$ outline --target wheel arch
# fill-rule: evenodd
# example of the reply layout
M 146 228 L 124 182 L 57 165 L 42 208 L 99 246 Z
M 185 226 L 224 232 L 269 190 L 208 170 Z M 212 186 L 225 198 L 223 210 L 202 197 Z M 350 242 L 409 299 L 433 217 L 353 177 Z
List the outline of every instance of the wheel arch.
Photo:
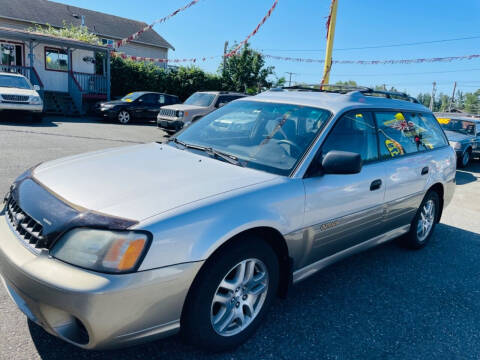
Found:
M 443 212 L 444 202 L 444 196 L 445 192 L 444 187 L 442 183 L 434 183 L 429 189 L 427 193 L 431 191 L 435 191 L 438 195 L 440 200 L 440 208 L 438 213 L 437 222 L 440 222 L 441 217 Z

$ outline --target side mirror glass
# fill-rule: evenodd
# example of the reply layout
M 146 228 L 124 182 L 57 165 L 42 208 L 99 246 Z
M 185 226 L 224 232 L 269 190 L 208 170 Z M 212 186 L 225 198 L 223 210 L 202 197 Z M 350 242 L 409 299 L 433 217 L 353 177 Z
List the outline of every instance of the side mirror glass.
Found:
M 218 108 L 220 108 L 226 105 L 227 103 L 222 102 L 218 104 L 217 107 Z
M 356 174 L 361 172 L 362 166 L 362 160 L 360 154 L 356 153 L 342 151 L 332 150 L 327 153 L 321 160 L 321 167 L 324 174 Z
M 40 91 L 41 89 L 39 85 L 34 85 L 33 88 L 35 91 Z

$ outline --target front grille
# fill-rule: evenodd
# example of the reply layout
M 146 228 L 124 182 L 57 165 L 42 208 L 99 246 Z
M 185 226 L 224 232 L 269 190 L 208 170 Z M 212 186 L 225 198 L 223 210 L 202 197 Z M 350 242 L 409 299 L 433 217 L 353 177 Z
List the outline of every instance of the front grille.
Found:
M 15 95 L 5 94 L 1 94 L 1 98 L 2 97 L 4 101 L 15 102 L 28 102 L 29 100 L 29 96 L 23 95 Z
M 167 109 L 161 109 L 159 113 L 159 115 L 163 116 L 172 117 L 176 117 L 176 112 L 175 110 Z
M 20 208 L 11 195 L 7 201 L 6 210 L 6 218 L 18 237 L 30 248 L 37 252 L 46 247 L 42 233 L 43 231 L 43 226 L 31 217 Z

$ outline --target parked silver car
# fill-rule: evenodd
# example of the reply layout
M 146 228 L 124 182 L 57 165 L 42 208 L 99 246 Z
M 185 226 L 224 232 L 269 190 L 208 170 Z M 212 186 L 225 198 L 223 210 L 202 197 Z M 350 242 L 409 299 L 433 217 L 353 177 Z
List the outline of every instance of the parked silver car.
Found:
M 438 122 L 429 110 L 408 97 L 365 89 L 329 88 L 329 91 L 274 91 L 235 101 L 206 116 L 163 144 L 155 143 L 110 149 L 43 163 L 27 171 L 16 180 L 5 200 L 5 215 L 0 217 L 0 274 L 9 294 L 24 313 L 48 332 L 82 348 L 95 349 L 123 346 L 161 337 L 180 331 L 186 340 L 201 347 L 216 351 L 229 349 L 245 341 L 258 327 L 276 295 L 285 296 L 290 284 L 302 280 L 328 265 L 352 254 L 400 236 L 404 245 L 417 250 L 428 243 L 444 207 L 452 200 L 455 184 L 456 158 Z

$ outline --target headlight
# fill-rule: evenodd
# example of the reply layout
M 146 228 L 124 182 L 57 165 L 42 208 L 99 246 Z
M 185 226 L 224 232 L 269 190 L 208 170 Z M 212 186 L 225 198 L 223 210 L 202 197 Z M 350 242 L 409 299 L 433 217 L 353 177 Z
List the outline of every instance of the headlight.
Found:
M 38 105 L 42 103 L 42 101 L 40 97 L 38 96 L 31 96 L 30 99 L 30 104 L 33 104 Z
M 184 115 L 184 111 L 177 111 L 177 117 L 182 118 L 183 118 L 185 114 Z
M 451 147 L 454 149 L 458 150 L 461 149 L 462 145 L 462 144 L 458 142 L 451 141 L 449 142 Z
M 88 269 L 100 272 L 113 273 L 125 273 L 135 271 L 138 267 L 143 257 L 149 246 L 151 237 L 148 233 L 144 232 L 130 231 L 112 231 L 92 229 L 78 228 L 67 232 L 54 246 L 50 253 L 54 257 L 67 263 Z
M 108 110 L 108 109 L 112 109 L 115 105 L 111 104 L 103 104 L 102 103 L 101 108 Z

